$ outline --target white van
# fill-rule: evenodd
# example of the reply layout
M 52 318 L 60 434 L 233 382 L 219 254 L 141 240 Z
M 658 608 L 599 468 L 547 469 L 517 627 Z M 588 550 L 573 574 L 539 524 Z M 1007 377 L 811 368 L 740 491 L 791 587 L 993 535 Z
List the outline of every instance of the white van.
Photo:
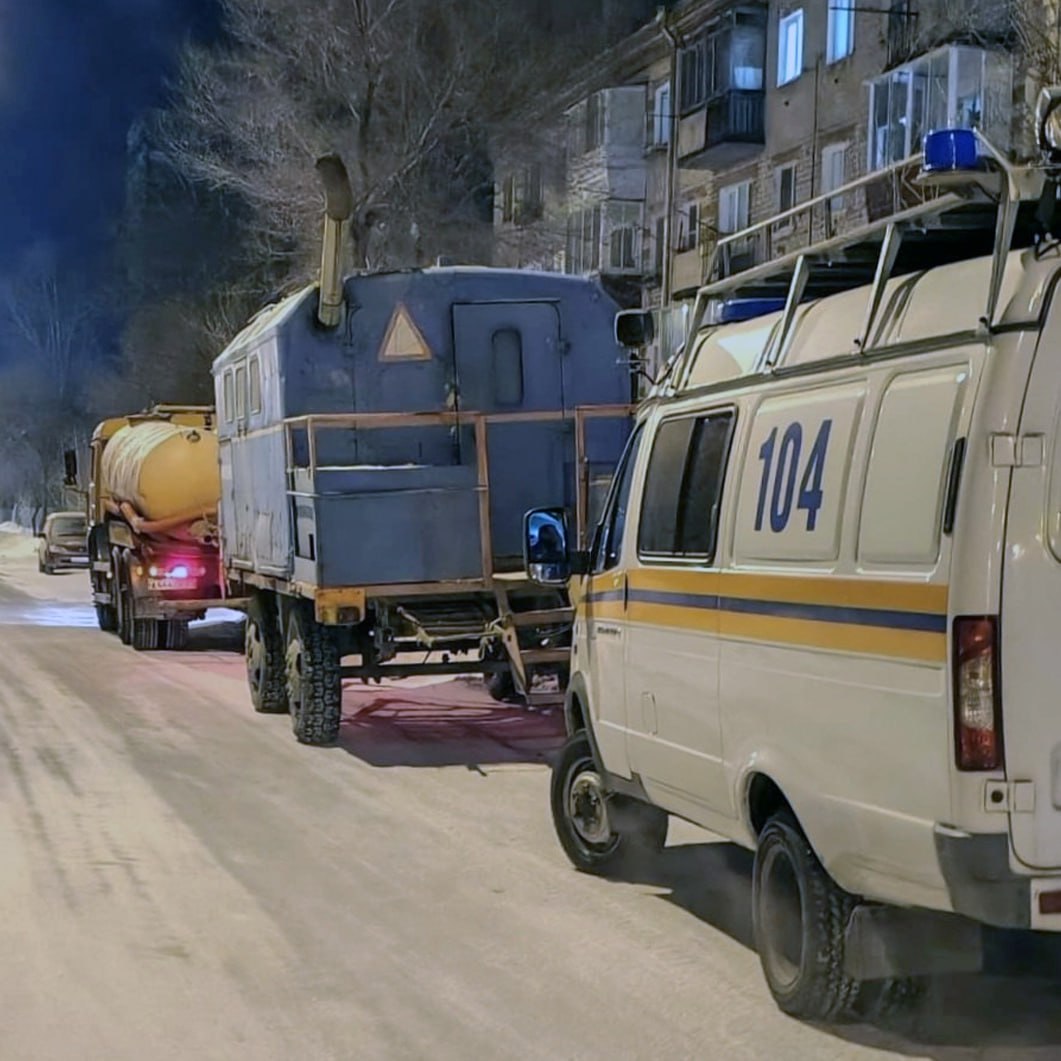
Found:
M 981 924 L 1061 931 L 1061 449 L 1061 245 L 1047 237 L 1034 246 L 1036 202 L 1014 197 L 1041 188 L 1041 175 L 1013 171 L 999 160 L 966 178 L 953 172 L 936 199 L 860 231 L 861 249 L 876 246 L 872 259 L 837 239 L 704 288 L 694 321 L 719 298 L 749 320 L 697 328 L 667 378 L 644 404 L 591 549 L 581 553 L 553 544 L 567 534 L 564 512 L 540 509 L 527 515 L 527 564 L 547 584 L 572 575 L 579 598 L 567 709 L 569 740 L 554 769 L 552 800 L 558 835 L 573 864 L 588 872 L 612 872 L 634 844 L 661 846 L 672 813 L 756 851 L 753 901 L 757 945 L 770 989 L 785 1012 L 817 1020 L 909 999 L 921 974 L 981 967 Z M 781 277 L 781 309 L 755 302 Z

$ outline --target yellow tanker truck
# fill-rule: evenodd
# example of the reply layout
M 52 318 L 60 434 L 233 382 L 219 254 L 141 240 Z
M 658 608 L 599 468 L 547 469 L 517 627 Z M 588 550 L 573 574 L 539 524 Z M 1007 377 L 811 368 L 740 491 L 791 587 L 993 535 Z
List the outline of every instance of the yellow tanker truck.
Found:
M 91 476 L 88 489 L 89 553 L 93 599 L 100 629 L 119 633 L 121 640 L 139 650 L 185 647 L 189 622 L 204 615 L 208 608 L 222 605 L 224 590 L 217 531 L 220 484 L 217 439 L 212 408 L 158 405 L 144 413 L 108 419 L 97 425 L 91 440 Z

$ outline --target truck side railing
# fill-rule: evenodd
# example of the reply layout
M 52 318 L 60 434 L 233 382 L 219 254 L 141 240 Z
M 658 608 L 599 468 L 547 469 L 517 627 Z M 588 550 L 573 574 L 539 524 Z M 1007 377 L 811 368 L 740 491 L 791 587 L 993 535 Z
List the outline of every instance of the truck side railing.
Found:
M 578 543 L 583 547 L 587 539 L 590 502 L 590 461 L 587 449 L 587 426 L 595 420 L 630 418 L 634 415 L 635 408 L 631 403 L 579 407 L 569 411 L 557 410 L 504 413 L 484 413 L 472 411 L 446 411 L 399 413 L 312 414 L 287 418 L 283 421 L 285 442 L 288 496 L 300 496 L 303 492 L 295 489 L 297 473 L 307 473 L 314 488 L 320 468 L 318 434 L 324 430 L 374 430 L 442 427 L 447 428 L 471 428 L 474 436 L 483 579 L 490 581 L 494 574 L 490 512 L 490 472 L 488 454 L 489 429 L 493 425 L 571 421 L 574 427 L 577 476 L 575 517 Z M 305 462 L 295 462 L 296 434 L 305 434 Z

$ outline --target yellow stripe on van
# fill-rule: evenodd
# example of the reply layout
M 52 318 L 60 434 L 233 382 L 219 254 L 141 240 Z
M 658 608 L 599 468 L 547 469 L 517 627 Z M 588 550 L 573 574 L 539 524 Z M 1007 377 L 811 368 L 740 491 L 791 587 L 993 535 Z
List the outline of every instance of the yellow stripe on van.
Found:
M 754 642 L 771 642 L 841 652 L 875 655 L 937 663 L 945 663 L 947 656 L 947 638 L 945 634 L 918 631 L 888 630 L 872 627 L 767 616 L 747 615 L 723 612 L 720 616 L 719 632 L 722 637 Z

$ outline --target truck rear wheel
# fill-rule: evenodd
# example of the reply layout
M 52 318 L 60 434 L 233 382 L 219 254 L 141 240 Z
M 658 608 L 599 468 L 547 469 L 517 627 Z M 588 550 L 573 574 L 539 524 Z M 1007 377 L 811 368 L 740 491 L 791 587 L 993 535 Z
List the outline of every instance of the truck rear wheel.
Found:
M 248 605 L 245 632 L 245 656 L 249 689 L 254 710 L 261 713 L 284 713 L 288 711 L 288 701 L 285 647 L 273 598 L 254 593 Z
M 287 696 L 293 731 L 299 742 L 317 746 L 331 745 L 337 740 L 341 719 L 341 661 L 337 631 L 315 621 L 311 606 L 299 602 L 292 607 L 288 621 L 286 653 L 286 674 Z
M 115 632 L 118 626 L 116 609 L 113 604 L 95 604 L 96 619 L 100 630 L 104 632 Z
M 112 568 L 114 575 L 112 582 L 114 595 L 117 603 L 116 615 L 119 638 L 124 645 L 131 645 L 133 636 L 132 593 L 125 565 L 120 553 L 115 551 L 112 558 Z
M 154 619 L 140 619 L 132 618 L 131 646 L 137 651 L 153 651 L 159 648 L 160 629 L 161 623 Z
M 850 1011 L 859 991 L 859 983 L 844 973 L 844 945 L 846 926 L 856 899 L 837 885 L 822 866 L 794 817 L 786 811 L 773 816 L 762 830 L 756 852 L 753 875 L 753 916 L 755 941 L 766 981 L 778 1006 L 789 1015 L 806 1020 L 828 1021 Z
M 160 648 L 172 651 L 182 651 L 187 648 L 189 637 L 189 622 L 182 620 L 168 620 L 159 622 L 159 635 L 158 639 Z

